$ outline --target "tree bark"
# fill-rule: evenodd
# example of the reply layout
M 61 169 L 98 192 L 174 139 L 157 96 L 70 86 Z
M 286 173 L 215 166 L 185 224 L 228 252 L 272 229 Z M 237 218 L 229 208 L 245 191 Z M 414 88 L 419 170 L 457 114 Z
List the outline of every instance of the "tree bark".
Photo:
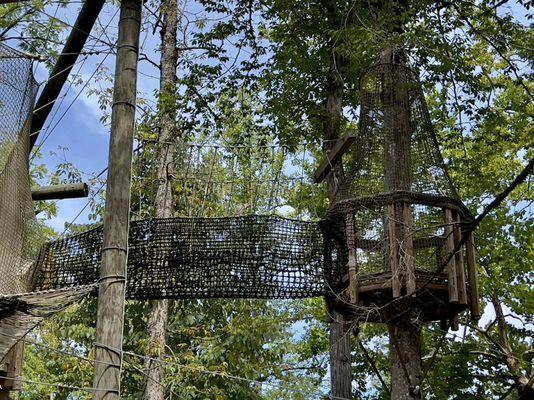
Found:
M 390 360 L 391 382 L 391 400 L 408 400 L 421 399 L 422 358 L 421 357 L 421 329 L 418 325 L 407 322 L 401 322 L 396 324 L 388 324 L 390 339 Z
M 161 68 L 159 105 L 160 119 L 160 130 L 158 142 L 157 167 L 158 186 L 155 201 L 155 213 L 157 218 L 168 218 L 174 216 L 174 206 L 172 186 L 172 173 L 176 149 L 172 142 L 175 138 L 176 114 L 176 106 L 175 97 L 177 82 L 176 72 L 178 55 L 177 50 L 178 6 L 177 0 L 162 0 L 161 5 L 162 20 L 161 39 Z M 167 338 L 166 330 L 169 312 L 169 300 L 153 300 L 151 304 L 151 309 L 147 328 L 148 334 L 148 355 L 154 358 L 161 358 L 165 353 Z M 143 400 L 164 400 L 165 394 L 165 366 L 156 361 L 147 359 L 145 369 Z
M 342 314 L 330 309 L 331 318 L 330 325 L 330 345 L 329 349 L 330 357 L 331 394 L 333 399 L 350 399 L 352 395 L 352 377 L 351 354 L 350 327 Z M 323 126 L 323 132 L 324 142 L 323 149 L 326 154 L 332 147 L 339 136 L 342 113 L 343 81 L 340 72 L 344 61 L 336 53 L 334 47 L 333 49 L 329 75 L 327 85 L 325 107 L 325 116 Z M 334 201 L 337 189 L 344 176 L 341 162 L 339 162 L 327 176 L 328 194 L 330 202 Z
M 492 303 L 494 307 L 496 315 L 498 329 L 503 353 L 504 353 L 507 366 L 511 374 L 514 378 L 515 385 L 518 393 L 518 400 L 525 400 L 534 398 L 534 377 L 529 378 L 528 376 L 524 375 L 516 357 L 513 352 L 509 338 L 507 325 L 501 303 L 498 299 L 493 298 Z
M 129 228 L 133 138 L 135 127 L 135 119 L 138 55 L 142 5 L 140 0 L 123 0 L 120 5 L 119 36 L 115 73 L 112 113 L 108 175 L 107 183 L 106 202 L 103 223 L 102 261 L 100 272 L 95 345 L 94 400 L 118 400 L 120 396 L 120 378 L 122 362 L 122 346 L 124 317 L 125 289 L 127 269 L 128 235 Z

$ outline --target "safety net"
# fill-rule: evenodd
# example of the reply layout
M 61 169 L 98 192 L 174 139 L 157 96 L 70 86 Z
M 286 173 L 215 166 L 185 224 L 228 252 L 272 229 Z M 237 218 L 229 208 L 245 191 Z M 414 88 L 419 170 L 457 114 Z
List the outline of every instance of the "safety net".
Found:
M 28 275 L 38 250 L 38 235 L 31 195 L 28 162 L 30 121 L 37 85 L 32 73 L 32 62 L 27 56 L 0 43 L 0 215 L 1 219 L 0 230 L 0 294 L 18 293 L 27 291 Z
M 152 219 L 131 222 L 129 238 L 126 298 L 140 300 L 166 298 L 178 299 L 195 298 L 254 298 L 277 299 L 310 297 L 324 295 L 327 287 L 325 281 L 323 233 L 318 223 L 287 219 L 276 216 L 243 216 L 222 218 L 186 218 Z M 44 290 L 90 284 L 98 281 L 102 246 L 102 227 L 48 243 L 42 249 L 38 259 L 35 290 Z

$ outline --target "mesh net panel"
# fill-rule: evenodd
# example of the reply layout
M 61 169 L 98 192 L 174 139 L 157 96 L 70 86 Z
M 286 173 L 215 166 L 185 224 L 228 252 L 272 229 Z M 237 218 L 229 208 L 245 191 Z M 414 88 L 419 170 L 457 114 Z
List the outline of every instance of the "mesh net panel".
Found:
M 25 292 L 27 288 L 28 274 L 38 248 L 36 226 L 30 188 L 28 165 L 29 126 L 37 85 L 33 77 L 31 60 L 22 54 L 0 43 L 0 214 L 2 221 L 0 225 L 0 293 L 4 294 Z
M 432 125 L 422 89 L 417 77 L 411 69 L 397 64 L 380 64 L 363 77 L 361 83 L 361 111 L 359 132 L 349 164 L 345 181 L 341 184 L 334 201 L 334 206 L 339 207 L 346 202 L 365 202 L 367 198 L 402 191 L 424 198 L 433 196 L 457 199 L 457 194 L 446 172 Z
M 274 216 L 243 216 L 245 217 L 151 219 L 132 222 L 130 228 L 128 261 L 127 298 L 140 300 L 165 298 L 172 299 L 199 298 L 267 298 L 274 299 L 311 297 L 325 295 L 324 248 L 321 229 L 318 223 L 292 220 Z M 43 247 L 38 261 L 39 271 L 35 285 L 37 290 L 60 288 L 95 283 L 98 279 L 102 238 L 102 228 L 96 229 L 52 242 Z
M 348 158 L 345 176 L 328 211 L 325 225 L 331 241 L 340 257 L 347 257 L 347 218 L 352 219 L 353 228 L 350 234 L 354 242 L 359 281 L 361 286 L 377 283 L 390 284 L 393 274 L 398 274 L 402 283 L 408 266 L 415 270 L 416 278 L 424 279 L 438 269 L 444 257 L 444 247 L 446 240 L 445 226 L 451 223 L 445 220 L 444 209 L 450 209 L 461 223 L 471 219 L 469 212 L 459 199 L 445 168 L 435 135 L 420 83 L 415 73 L 405 66 L 396 64 L 380 64 L 369 71 L 361 80 L 361 111 L 359 133 L 352 151 Z M 326 268 L 333 271 L 332 281 L 336 286 L 346 284 L 347 267 L 336 268 L 332 266 Z M 333 227 L 337 225 L 338 235 L 332 235 Z M 393 257 L 399 265 L 392 267 Z

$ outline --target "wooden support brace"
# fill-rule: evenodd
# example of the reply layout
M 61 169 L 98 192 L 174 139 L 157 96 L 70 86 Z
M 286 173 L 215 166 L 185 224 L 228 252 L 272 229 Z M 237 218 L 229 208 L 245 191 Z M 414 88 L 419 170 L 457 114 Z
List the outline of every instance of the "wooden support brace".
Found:
M 467 296 L 465 274 L 464 259 L 463 248 L 460 248 L 456 254 L 455 259 L 455 263 L 457 279 L 458 289 L 458 299 L 460 304 L 465 305 L 467 304 Z M 460 222 L 460 218 L 458 214 L 454 212 L 454 217 L 456 224 L 454 227 L 454 243 L 456 248 L 462 239 Z
M 394 298 L 400 297 L 401 293 L 401 284 L 399 267 L 398 240 L 397 230 L 396 226 L 395 209 L 395 205 L 390 203 L 387 207 L 387 217 L 389 244 L 390 265 L 391 269 L 392 277 L 392 290 Z
M 74 198 L 78 198 L 87 197 L 89 192 L 87 183 L 70 183 L 72 184 L 67 184 L 48 186 L 41 187 L 34 189 L 32 189 L 31 193 L 33 201 L 44 200 L 52 200 Z
M 478 287 L 478 278 L 476 262 L 475 249 L 473 233 L 471 232 L 468 237 L 466 244 L 466 251 L 468 272 L 468 276 L 470 288 L 470 306 L 471 318 L 474 320 L 478 320 L 480 317 L 479 292 Z
M 21 390 L 21 383 L 20 379 L 22 375 L 22 371 L 24 356 L 24 342 L 21 340 L 12 347 L 6 355 L 4 359 L 3 371 L 1 372 L 2 376 L 0 379 L 0 384 L 1 388 L 0 393 L 5 393 L 9 394 L 10 391 L 16 391 Z
M 406 286 L 407 294 L 411 295 L 415 292 L 416 288 L 415 265 L 415 258 L 413 238 L 412 234 L 413 220 L 413 216 L 411 211 L 411 207 L 409 203 L 402 203 L 403 241 L 402 239 L 403 247 L 403 259 L 405 270 Z
M 447 265 L 448 280 L 449 298 L 450 303 L 456 303 L 459 301 L 458 292 L 458 284 L 457 279 L 455 257 L 452 257 L 449 261 Z M 451 209 L 446 208 L 444 209 L 445 219 L 445 223 L 446 251 L 445 257 L 449 257 L 454 251 L 454 222 Z
M 350 148 L 351 144 L 355 141 L 356 137 L 355 133 L 351 133 L 344 137 L 339 139 L 332 148 L 326 155 L 326 157 L 321 163 L 317 169 L 314 175 L 314 182 L 318 183 L 322 182 L 331 171 L 333 167 L 340 161 L 344 153 Z
M 358 291 L 357 260 L 356 256 L 355 237 L 355 232 L 354 215 L 351 213 L 346 216 L 346 232 L 348 252 L 348 263 L 349 285 L 349 296 L 351 304 L 358 305 L 359 296 Z

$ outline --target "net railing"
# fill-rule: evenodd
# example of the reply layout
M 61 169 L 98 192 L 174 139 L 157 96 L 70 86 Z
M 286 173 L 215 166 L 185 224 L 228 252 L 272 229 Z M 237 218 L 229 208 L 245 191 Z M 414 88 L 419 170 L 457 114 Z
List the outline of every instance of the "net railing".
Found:
M 133 300 L 163 299 L 229 298 L 286 299 L 304 298 L 324 295 L 328 289 L 327 278 L 329 274 L 324 268 L 325 248 L 322 229 L 319 223 L 293 220 L 275 216 L 252 216 L 220 218 L 180 218 L 139 220 L 131 223 L 129 237 L 126 298 Z M 33 290 L 45 290 L 79 286 L 98 282 L 102 247 L 102 227 L 45 244 L 38 259 Z

